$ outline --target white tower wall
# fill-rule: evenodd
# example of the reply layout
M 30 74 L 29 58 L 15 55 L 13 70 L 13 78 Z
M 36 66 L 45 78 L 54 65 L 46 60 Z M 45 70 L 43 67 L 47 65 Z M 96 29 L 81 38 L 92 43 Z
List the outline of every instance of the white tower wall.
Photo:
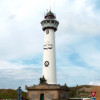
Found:
M 44 48 L 43 61 L 43 74 L 46 79 L 47 79 L 47 83 L 52 84 L 56 84 L 56 58 L 55 53 L 56 55 L 55 50 L 55 34 L 54 29 L 46 29 L 44 32 L 44 46 L 43 50 Z M 46 33 L 48 30 L 49 33 L 48 34 Z M 47 63 L 47 67 L 46 65 Z

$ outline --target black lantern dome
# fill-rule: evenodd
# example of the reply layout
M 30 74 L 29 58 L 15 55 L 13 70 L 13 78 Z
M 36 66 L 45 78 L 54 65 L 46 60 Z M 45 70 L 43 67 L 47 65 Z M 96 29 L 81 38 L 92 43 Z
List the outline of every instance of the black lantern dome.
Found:
M 46 16 L 45 14 L 45 19 L 55 19 L 56 18 L 54 14 L 54 12 L 53 14 L 50 10 L 49 12 L 47 12 Z

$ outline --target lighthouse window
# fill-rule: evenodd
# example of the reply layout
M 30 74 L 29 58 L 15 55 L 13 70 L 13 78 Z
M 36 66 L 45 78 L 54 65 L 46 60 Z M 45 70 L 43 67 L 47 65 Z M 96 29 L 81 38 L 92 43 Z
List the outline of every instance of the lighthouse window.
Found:
M 45 24 L 45 23 L 46 22 L 42 23 Z
M 47 21 L 48 24 L 50 21 Z
M 49 66 L 49 62 L 47 61 L 44 62 L 45 67 L 48 67 Z
M 54 23 L 54 21 L 51 22 Z
M 46 30 L 46 34 L 49 34 L 49 30 Z

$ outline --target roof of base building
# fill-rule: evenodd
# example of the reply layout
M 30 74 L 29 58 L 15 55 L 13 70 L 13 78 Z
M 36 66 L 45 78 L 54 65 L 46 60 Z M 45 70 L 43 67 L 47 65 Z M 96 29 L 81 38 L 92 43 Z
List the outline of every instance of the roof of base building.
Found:
M 64 90 L 69 91 L 69 88 L 65 85 L 61 86 L 60 84 L 38 84 L 40 85 L 35 85 L 30 87 L 26 86 L 25 88 L 28 90 Z

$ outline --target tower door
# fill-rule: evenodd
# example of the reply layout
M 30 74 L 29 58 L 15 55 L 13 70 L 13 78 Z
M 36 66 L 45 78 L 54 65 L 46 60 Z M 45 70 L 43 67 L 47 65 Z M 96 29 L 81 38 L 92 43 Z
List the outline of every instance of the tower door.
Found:
M 44 94 L 41 94 L 40 96 L 40 100 L 44 100 Z

